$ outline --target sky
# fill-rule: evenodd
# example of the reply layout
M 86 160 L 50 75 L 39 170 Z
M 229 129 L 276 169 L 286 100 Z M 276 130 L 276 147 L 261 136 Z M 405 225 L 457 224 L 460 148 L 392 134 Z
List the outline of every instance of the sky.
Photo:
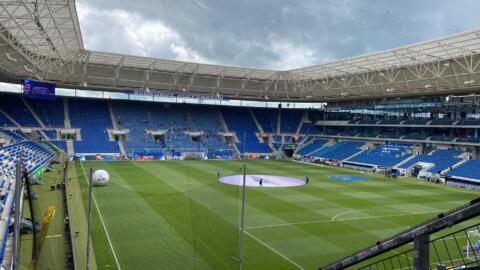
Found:
M 264 69 L 285 70 L 320 64 L 331 61 L 391 49 L 480 27 L 478 16 L 480 1 L 475 0 L 295 0 L 77 0 L 76 3 L 85 49 L 151 57 L 164 59 Z

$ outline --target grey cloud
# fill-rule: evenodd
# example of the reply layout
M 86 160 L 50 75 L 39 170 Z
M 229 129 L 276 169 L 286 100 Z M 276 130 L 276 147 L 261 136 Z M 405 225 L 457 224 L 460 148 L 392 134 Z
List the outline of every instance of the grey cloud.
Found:
M 480 5 L 479 1 L 417 0 L 389 1 L 375 0 L 302 0 L 240 0 L 236 1 L 216 0 L 165 0 L 161 1 L 139 0 L 133 1 L 121 0 L 79 0 L 79 7 L 89 7 L 99 12 L 116 12 L 123 11 L 135 13 L 146 21 L 158 21 L 178 34 L 179 38 L 173 41 L 186 48 L 190 53 L 206 61 L 227 65 L 262 68 L 275 68 L 284 69 L 349 57 L 393 48 L 453 33 L 457 30 L 462 31 L 480 26 L 476 15 Z M 81 22 L 84 39 L 89 41 L 87 45 L 91 49 L 111 51 L 132 54 L 142 53 L 132 42 L 127 40 L 122 28 L 98 15 Z M 166 42 L 157 48 L 151 49 L 147 52 L 153 57 L 172 59 L 177 57 Z M 281 48 L 294 48 L 287 51 Z M 387 10 L 395 14 L 386 14 Z M 284 59 L 289 59 L 289 63 L 285 63 Z

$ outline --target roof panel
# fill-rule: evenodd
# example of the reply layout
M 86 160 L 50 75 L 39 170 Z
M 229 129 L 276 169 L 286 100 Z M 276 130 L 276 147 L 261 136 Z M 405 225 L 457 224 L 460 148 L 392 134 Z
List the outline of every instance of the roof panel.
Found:
M 333 76 L 341 76 L 348 72 L 365 72 L 369 69 L 385 69 L 415 64 L 424 61 L 429 61 L 444 60 L 463 56 L 467 54 L 478 53 L 480 50 L 480 29 L 475 29 L 470 31 L 464 32 L 458 34 L 403 47 L 395 49 L 352 58 L 339 60 L 319 65 L 291 70 L 290 73 L 298 75 L 309 75 L 316 79 Z
M 65 58 L 71 51 L 77 51 L 83 48 L 83 43 L 78 25 L 78 21 L 75 8 L 74 0 L 37 0 L 37 13 L 33 2 L 27 1 L 15 1 L 2 1 L 2 5 L 0 5 L 0 13 L 6 14 L 7 16 L 3 25 L 10 29 L 16 28 L 21 31 L 10 31 L 17 39 L 20 43 L 29 48 L 33 52 L 42 55 Z M 43 38 L 43 42 L 30 40 L 37 36 L 38 34 Z
M 157 59 L 153 58 L 83 50 L 83 44 L 76 11 L 74 0 L 38 0 L 38 14 L 35 16 L 33 2 L 27 1 L 4 0 L 0 6 L 0 13 L 6 15 L 1 24 L 9 30 L 23 46 L 35 53 L 65 59 L 73 59 L 77 61 L 85 61 L 87 56 L 90 63 L 101 65 L 118 66 L 161 71 L 201 74 L 228 77 L 258 79 L 296 78 L 318 79 L 342 76 L 353 73 L 368 72 L 385 69 L 395 68 L 427 62 L 454 58 L 480 52 L 480 28 L 458 34 L 372 54 L 334 61 L 314 66 L 285 71 L 245 68 Z

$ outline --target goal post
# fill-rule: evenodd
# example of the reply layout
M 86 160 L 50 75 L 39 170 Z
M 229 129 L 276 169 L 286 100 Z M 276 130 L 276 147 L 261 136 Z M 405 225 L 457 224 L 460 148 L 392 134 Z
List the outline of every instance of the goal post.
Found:
M 466 244 L 464 248 L 464 252 L 466 253 L 466 259 L 471 260 L 479 260 L 480 258 L 480 231 L 478 230 L 473 230 L 467 232 Z

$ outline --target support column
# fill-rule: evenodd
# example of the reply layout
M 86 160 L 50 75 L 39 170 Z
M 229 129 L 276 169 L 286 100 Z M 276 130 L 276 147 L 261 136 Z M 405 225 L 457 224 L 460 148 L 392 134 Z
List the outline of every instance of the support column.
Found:
M 413 260 L 414 270 L 417 270 L 430 269 L 429 264 L 429 236 L 428 234 L 424 234 L 419 236 L 414 239 L 413 258 Z

